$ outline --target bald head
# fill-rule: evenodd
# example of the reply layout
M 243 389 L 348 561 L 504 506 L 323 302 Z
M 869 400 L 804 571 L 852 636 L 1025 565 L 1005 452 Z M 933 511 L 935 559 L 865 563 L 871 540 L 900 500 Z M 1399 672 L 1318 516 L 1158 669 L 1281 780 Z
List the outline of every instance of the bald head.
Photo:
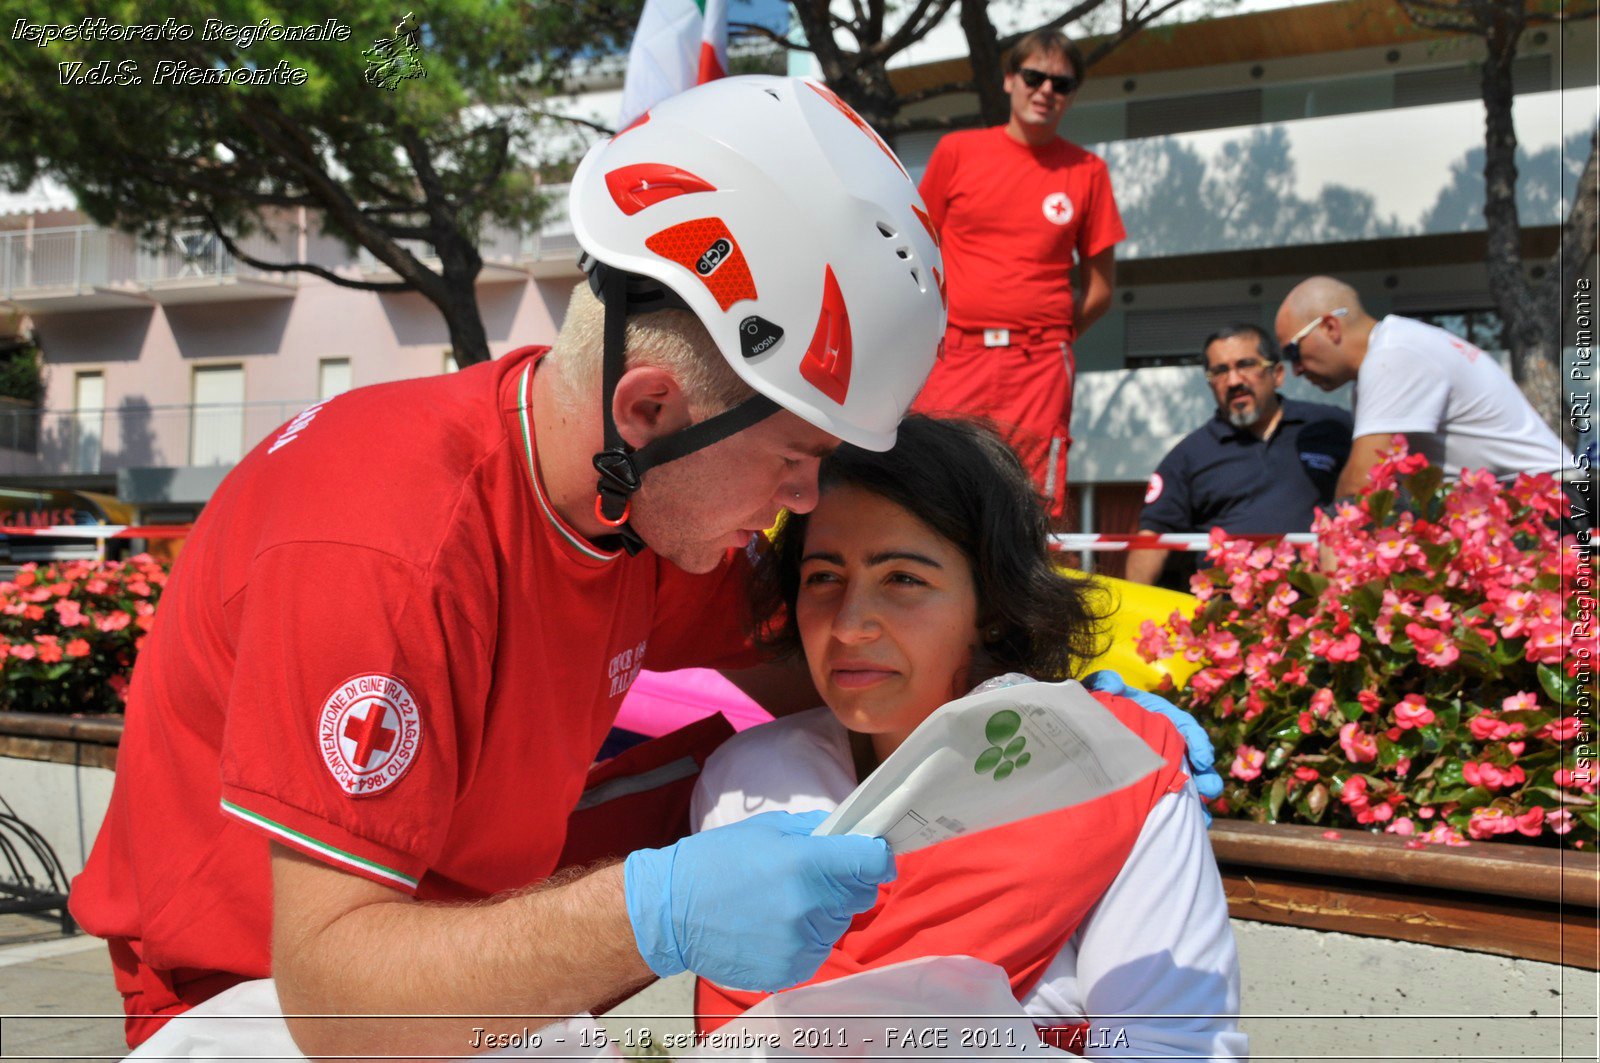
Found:
M 1314 276 L 1303 281 L 1290 291 L 1278 312 L 1281 318 L 1287 310 L 1290 317 L 1303 322 L 1342 307 L 1347 308 L 1350 317 L 1365 316 L 1358 293 L 1348 284 L 1328 276 Z
M 1279 308 L 1274 324 L 1275 333 L 1293 370 L 1324 390 L 1333 390 L 1355 377 L 1365 356 L 1368 337 L 1375 323 L 1362 306 L 1358 293 L 1349 285 L 1332 277 L 1314 276 L 1303 281 L 1290 291 Z

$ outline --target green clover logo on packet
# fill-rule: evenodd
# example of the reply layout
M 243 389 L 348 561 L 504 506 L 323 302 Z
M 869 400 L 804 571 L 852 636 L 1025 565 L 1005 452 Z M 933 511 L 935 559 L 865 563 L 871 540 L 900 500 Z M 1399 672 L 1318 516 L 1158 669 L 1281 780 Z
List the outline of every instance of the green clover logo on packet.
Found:
M 975 763 L 974 771 L 982 776 L 992 772 L 996 781 L 1004 780 L 1031 760 L 1031 754 L 1023 751 L 1027 740 L 1017 734 L 1023 718 L 1014 710 L 1006 709 L 995 712 L 986 723 L 985 736 L 990 745 L 980 754 Z

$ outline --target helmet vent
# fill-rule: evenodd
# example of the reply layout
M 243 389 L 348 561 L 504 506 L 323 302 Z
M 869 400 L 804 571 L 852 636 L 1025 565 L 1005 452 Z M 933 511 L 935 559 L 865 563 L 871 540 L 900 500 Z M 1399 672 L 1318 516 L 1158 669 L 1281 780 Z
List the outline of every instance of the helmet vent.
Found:
M 888 224 L 882 221 L 877 221 L 877 228 L 881 235 L 888 239 L 894 239 L 898 234 L 896 230 Z
M 901 260 L 909 260 L 911 256 L 909 248 L 903 247 L 895 249 L 895 253 Z
M 913 267 L 910 271 L 910 274 L 919 291 L 924 290 L 924 287 L 920 272 L 917 268 Z

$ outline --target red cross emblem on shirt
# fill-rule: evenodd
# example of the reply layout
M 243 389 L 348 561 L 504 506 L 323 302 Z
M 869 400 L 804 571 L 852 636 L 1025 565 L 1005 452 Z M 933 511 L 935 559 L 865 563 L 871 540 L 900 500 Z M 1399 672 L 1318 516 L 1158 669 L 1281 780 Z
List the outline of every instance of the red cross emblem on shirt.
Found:
M 382 726 L 389 712 L 384 703 L 376 701 L 369 703 L 365 718 L 358 718 L 353 711 L 345 722 L 342 733 L 343 737 L 357 743 L 351 760 L 358 771 L 366 771 L 374 753 L 387 755 L 393 747 L 398 734 L 397 729 Z

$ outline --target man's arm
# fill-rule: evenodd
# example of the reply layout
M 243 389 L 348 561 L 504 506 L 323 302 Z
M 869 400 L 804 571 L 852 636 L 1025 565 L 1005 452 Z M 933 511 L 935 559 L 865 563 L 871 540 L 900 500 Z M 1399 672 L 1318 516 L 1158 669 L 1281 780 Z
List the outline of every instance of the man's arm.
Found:
M 1131 582 L 1153 586 L 1159 578 L 1165 563 L 1168 551 L 1157 549 L 1131 549 L 1127 554 L 1125 578 Z M 1141 533 L 1149 533 L 1147 529 L 1141 529 Z
M 1361 436 L 1353 440 L 1348 459 L 1338 481 L 1335 492 L 1336 499 L 1354 496 L 1367 486 L 1371 471 L 1378 462 L 1380 455 L 1393 446 L 1393 435 L 1389 433 L 1375 433 Z
M 455 1056 L 473 1055 L 474 1027 L 515 1032 L 537 1021 L 478 1017 L 488 1014 L 560 1017 L 591 1009 L 632 992 L 655 978 L 638 952 L 624 900 L 623 868 L 620 862 L 565 881 L 470 905 L 424 903 L 275 844 L 271 845 L 274 892 L 273 973 L 291 1035 L 308 1057 L 360 1054 L 380 1058 L 411 1054 Z M 410 1014 L 460 1014 L 461 1019 L 321 1019 L 294 1016 L 309 1015 Z
M 1076 336 L 1081 337 L 1095 321 L 1102 317 L 1109 308 L 1115 284 L 1115 249 L 1112 245 L 1082 261 L 1083 295 L 1074 315 Z

